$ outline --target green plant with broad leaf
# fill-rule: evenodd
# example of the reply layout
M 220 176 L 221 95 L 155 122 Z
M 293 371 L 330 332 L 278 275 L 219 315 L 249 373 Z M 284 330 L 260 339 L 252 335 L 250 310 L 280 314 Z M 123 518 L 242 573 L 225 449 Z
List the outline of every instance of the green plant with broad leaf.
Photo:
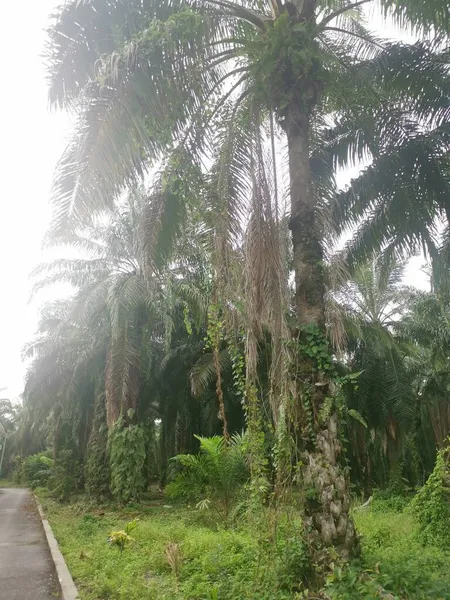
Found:
M 203 510 L 212 510 L 222 519 L 227 522 L 233 507 L 237 501 L 249 476 L 249 471 L 246 459 L 246 435 L 234 434 L 229 440 L 220 436 L 215 436 L 208 438 L 196 436 L 200 444 L 199 454 L 182 454 L 171 459 L 179 471 L 168 485 L 165 490 L 169 496 L 195 502 L 198 509 Z
M 135 540 L 130 534 L 133 530 L 137 528 L 138 524 L 138 520 L 136 518 L 135 520 L 128 522 L 125 526 L 124 530 L 112 531 L 108 538 L 108 542 L 113 546 L 117 547 L 122 554 L 126 547 L 127 548 L 135 544 Z

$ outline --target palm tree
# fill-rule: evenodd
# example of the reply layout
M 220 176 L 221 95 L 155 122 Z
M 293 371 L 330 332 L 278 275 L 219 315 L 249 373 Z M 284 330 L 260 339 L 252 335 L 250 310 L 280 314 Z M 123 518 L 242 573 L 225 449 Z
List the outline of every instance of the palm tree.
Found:
M 153 322 L 157 321 L 157 327 L 161 327 L 161 316 L 158 312 L 161 305 L 160 289 L 154 286 L 153 291 L 145 284 L 142 265 L 144 261 L 138 230 L 135 226 L 140 214 L 139 195 L 131 195 L 128 202 L 109 214 L 105 213 L 102 221 L 81 233 L 68 233 L 64 242 L 85 252 L 86 258 L 68 259 L 58 259 L 49 263 L 43 263 L 34 270 L 34 293 L 45 286 L 60 282 L 71 283 L 77 291 L 74 298 L 64 304 L 62 318 L 54 335 L 59 350 L 62 341 L 66 350 L 72 348 L 65 335 L 73 340 L 76 350 L 89 365 L 93 359 L 92 352 L 96 347 L 100 353 L 106 351 L 104 382 L 106 397 L 107 422 L 110 428 L 121 415 L 126 415 L 130 409 L 136 411 L 140 382 L 140 364 L 143 335 Z M 70 372 L 76 376 L 78 362 L 65 363 Z M 39 349 L 39 340 L 28 348 L 27 353 Z M 44 335 L 44 348 L 48 348 L 48 335 Z M 42 366 L 37 372 L 42 375 Z
M 377 255 L 368 263 L 357 268 L 351 279 L 342 286 L 335 296 L 346 333 L 346 341 L 343 361 L 352 372 L 358 373 L 357 386 L 348 388 L 348 406 L 351 414 L 355 414 L 358 419 L 349 426 L 349 438 L 354 465 L 354 475 L 358 474 L 368 492 L 373 485 L 385 484 L 389 473 L 395 470 L 402 457 L 405 445 L 414 425 L 416 402 L 407 361 L 412 349 L 396 335 L 398 323 L 408 309 L 412 291 L 402 284 L 405 264 Z
M 149 281 L 144 276 L 145 251 L 139 228 L 133 225 L 142 219 L 144 207 L 141 191 L 137 190 L 111 211 L 106 211 L 95 225 L 80 232 L 69 232 L 61 242 L 84 253 L 84 258 L 58 260 L 42 264 L 34 270 L 34 294 L 45 286 L 63 282 L 72 284 L 76 292 L 69 298 L 43 307 L 37 338 L 25 347 L 24 356 L 34 359 L 28 373 L 25 395 L 28 404 L 34 408 L 36 422 L 51 416 L 55 421 L 55 440 L 68 422 L 75 420 L 77 427 L 69 426 L 70 436 L 62 442 L 69 446 L 75 444 L 78 456 L 83 457 L 101 432 L 104 411 L 109 429 L 121 417 L 129 421 L 132 409 L 132 421 L 148 424 L 149 431 L 156 416 L 162 420 L 161 447 L 163 455 L 171 456 L 178 452 L 192 450 L 193 434 L 199 432 L 216 433 L 217 413 L 211 391 L 216 376 L 210 353 L 204 353 L 209 276 L 200 248 L 194 248 L 178 237 L 176 254 L 171 255 L 170 266 L 165 266 L 162 245 L 157 254 L 159 268 Z M 240 404 L 236 405 L 234 395 L 224 391 L 225 406 L 232 411 L 232 427 L 242 429 Z M 226 364 L 226 350 L 221 349 L 220 364 Z M 71 434 L 78 428 L 79 434 L 72 441 Z
M 5 453 L 7 442 L 8 434 L 14 432 L 17 423 L 17 412 L 18 412 L 9 399 L 4 398 L 0 400 L 0 433 L 2 437 L 0 456 L 0 477 L 3 472 L 3 466 Z M 1 388 L 0 392 L 2 392 L 4 388 Z
M 40 437 L 53 445 L 55 455 L 62 449 L 69 449 L 79 458 L 84 457 L 90 431 L 96 383 L 104 370 L 107 343 L 106 322 L 104 316 L 84 321 L 73 317 L 70 299 L 47 304 L 42 308 L 37 333 L 32 341 L 26 345 L 23 352 L 24 358 L 30 360 L 23 393 L 25 429 L 24 433 L 31 438 L 34 430 L 35 435 L 42 431 Z M 33 443 L 30 438 L 21 444 L 20 453 L 30 451 L 29 445 Z
M 397 325 L 397 332 L 400 337 L 413 345 L 415 351 L 412 357 L 410 369 L 419 403 L 420 413 L 420 423 L 423 428 L 432 430 L 436 447 L 442 447 L 450 432 L 450 410 L 449 393 L 450 389 L 449 370 L 450 355 L 449 350 L 450 335 L 449 320 L 449 306 L 448 297 L 432 293 L 416 292 L 411 297 L 408 311 Z
M 361 6 L 370 0 L 345 3 L 268 1 L 262 5 L 219 0 L 161 2 L 145 0 L 70 1 L 60 10 L 49 33 L 50 98 L 53 105 L 75 109 L 78 119 L 75 134 L 59 164 L 54 185 L 55 218 L 53 228 L 56 232 L 112 203 L 128 185 L 140 180 L 163 158 L 163 181 L 184 182 L 168 196 L 155 189 L 151 199 L 148 237 L 154 249 L 153 234 L 163 230 L 170 241 L 181 219 L 168 217 L 200 205 L 212 250 L 216 290 L 213 295 L 225 311 L 234 302 L 245 300 L 248 318 L 247 385 L 250 391 L 256 378 L 256 346 L 262 327 L 268 328 L 278 350 L 274 355 L 273 418 L 278 421 L 289 392 L 294 394 L 296 408 L 288 426 L 298 432 L 302 422 L 302 392 L 306 370 L 289 374 L 284 384 L 275 378 L 288 362 L 279 340 L 288 338 L 288 329 L 282 317 L 286 304 L 286 285 L 280 241 L 282 182 L 275 155 L 277 135 L 287 151 L 289 207 L 287 211 L 292 240 L 292 264 L 295 275 L 295 329 L 301 338 L 306 327 L 317 339 L 324 335 L 325 320 L 322 236 L 318 211 L 329 196 L 335 162 L 347 163 L 354 153 L 370 151 L 376 157 L 382 149 L 373 144 L 373 132 L 388 132 L 391 139 L 411 139 L 409 121 L 419 120 L 427 105 L 429 87 L 422 85 L 424 74 L 418 70 L 395 88 L 392 82 L 399 70 L 401 58 L 416 53 L 416 47 L 383 44 L 361 24 Z M 314 421 L 315 442 L 306 447 L 305 479 L 311 480 L 319 500 L 317 512 L 309 517 L 311 528 L 327 543 L 334 543 L 347 555 L 357 538 L 349 515 L 349 490 L 339 464 L 340 444 L 337 438 L 336 415 L 332 412 L 329 422 Z M 393 2 L 382 2 L 383 10 L 414 27 L 448 33 L 448 12 L 443 0 L 424 5 L 414 1 Z M 310 156 L 326 139 L 330 120 L 349 128 L 339 148 L 326 147 L 327 159 L 311 163 Z M 229 297 L 239 280 L 231 265 L 244 234 L 246 251 L 245 292 L 237 300 Z M 326 393 L 327 378 L 315 371 L 307 379 L 315 415 L 319 415 Z M 365 125 L 352 118 L 361 104 L 381 107 Z M 197 184 L 201 172 L 207 188 L 198 197 L 186 196 L 193 178 Z M 426 45 L 421 45 L 422 59 L 433 63 L 435 53 Z M 148 261 L 151 272 L 156 267 L 151 256 Z

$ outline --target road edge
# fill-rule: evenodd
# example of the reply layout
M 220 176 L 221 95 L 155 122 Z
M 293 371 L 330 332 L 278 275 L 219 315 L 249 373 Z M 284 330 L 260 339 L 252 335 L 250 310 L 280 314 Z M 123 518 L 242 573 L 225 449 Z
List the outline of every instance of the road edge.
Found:
M 33 493 L 41 520 L 52 559 L 55 569 L 61 593 L 61 600 L 80 600 L 78 592 L 64 558 L 61 552 L 57 541 L 54 535 L 50 525 L 46 517 L 42 506 L 37 497 Z

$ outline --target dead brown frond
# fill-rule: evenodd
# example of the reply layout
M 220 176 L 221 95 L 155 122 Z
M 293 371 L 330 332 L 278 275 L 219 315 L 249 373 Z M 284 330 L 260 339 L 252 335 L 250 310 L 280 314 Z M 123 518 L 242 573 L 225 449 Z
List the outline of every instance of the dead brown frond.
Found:
M 179 544 L 174 542 L 169 542 L 165 549 L 165 553 L 167 562 L 171 569 L 176 579 L 178 580 L 180 573 L 182 565 L 183 559 L 181 549 Z
M 258 350 L 257 341 L 261 341 L 265 332 L 269 334 L 272 346 L 270 369 L 270 402 L 273 421 L 277 422 L 280 404 L 287 395 L 289 384 L 287 373 L 288 352 L 286 342 L 290 336 L 286 321 L 289 303 L 288 272 L 284 240 L 283 223 L 278 217 L 277 185 L 274 179 L 273 160 L 273 128 L 270 128 L 270 139 L 264 138 L 264 131 L 259 127 L 253 141 L 251 166 L 252 192 L 250 208 L 250 216 L 246 232 L 245 243 L 245 303 L 247 319 L 247 379 L 255 382 L 257 375 L 256 371 Z M 258 114 L 255 119 L 259 121 Z

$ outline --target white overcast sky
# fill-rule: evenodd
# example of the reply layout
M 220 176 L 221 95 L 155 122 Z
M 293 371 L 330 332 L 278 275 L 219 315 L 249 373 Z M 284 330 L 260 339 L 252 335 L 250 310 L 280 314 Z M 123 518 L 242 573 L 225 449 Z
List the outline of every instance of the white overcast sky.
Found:
M 42 55 L 48 16 L 60 2 L 56 0 L 24 0 L 20 3 L 2 0 L 2 34 L 0 38 L 0 54 L 3 58 L 1 71 L 0 112 L 2 123 L 0 170 L 1 182 L 0 217 L 0 388 L 8 388 L 1 396 L 17 397 L 22 391 L 25 368 L 21 360 L 21 351 L 24 343 L 32 337 L 37 324 L 38 302 L 28 304 L 30 284 L 29 273 L 43 258 L 40 245 L 50 219 L 49 195 L 55 163 L 63 150 L 68 131 L 68 117 L 61 113 L 49 113 L 47 103 L 47 89 Z M 419 269 L 424 259 L 413 259 L 408 269 L 406 280 L 408 284 L 424 287 L 425 279 Z M 380 26 L 385 36 L 386 30 Z
M 7 387 L 10 395 L 15 396 L 22 392 L 24 369 L 21 360 L 21 350 L 25 342 L 33 335 L 37 320 L 37 305 L 28 306 L 30 270 L 41 260 L 40 243 L 49 221 L 49 194 L 54 166 L 63 149 L 67 131 L 67 117 L 63 114 L 50 114 L 47 109 L 47 93 L 42 54 L 48 16 L 58 4 L 58 0 L 25 0 L 20 3 L 3 0 L 2 5 L 2 34 L 0 38 L 0 56 L 2 56 L 0 100 L 0 113 L 2 121 L 0 147 L 0 173 L 1 181 L 0 216 L 0 388 Z

